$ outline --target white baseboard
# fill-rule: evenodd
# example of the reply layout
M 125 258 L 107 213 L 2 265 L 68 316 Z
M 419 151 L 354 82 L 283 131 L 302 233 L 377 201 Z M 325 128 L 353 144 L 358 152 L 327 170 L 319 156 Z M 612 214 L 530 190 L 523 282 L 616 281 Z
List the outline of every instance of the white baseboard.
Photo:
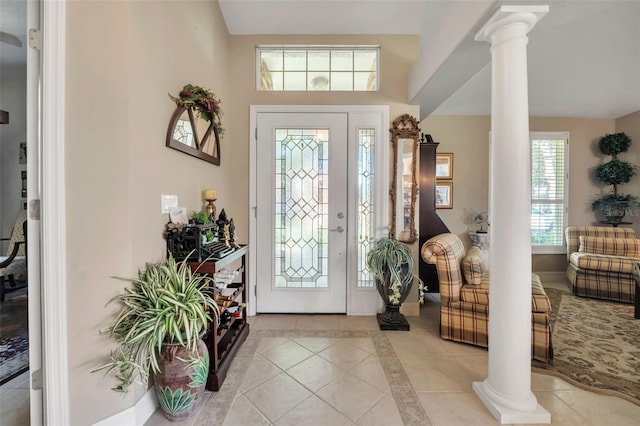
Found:
M 158 405 L 153 385 L 136 403 L 135 405 L 99 422 L 95 423 L 94 426 L 134 426 L 143 425 L 153 414 L 156 410 Z

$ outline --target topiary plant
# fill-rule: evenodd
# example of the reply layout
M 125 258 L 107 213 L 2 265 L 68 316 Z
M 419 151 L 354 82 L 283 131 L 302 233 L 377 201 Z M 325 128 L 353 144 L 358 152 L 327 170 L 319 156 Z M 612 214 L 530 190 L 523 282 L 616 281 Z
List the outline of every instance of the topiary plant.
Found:
M 627 184 L 636 173 L 636 167 L 627 162 L 616 158 L 620 153 L 627 152 L 631 144 L 631 139 L 623 132 L 618 133 L 607 134 L 598 140 L 598 149 L 605 155 L 609 155 L 613 158 L 610 161 L 600 165 L 595 170 L 595 175 L 599 182 L 605 185 L 611 185 L 612 187 L 608 193 L 601 195 L 592 202 L 592 209 L 595 211 L 602 211 L 608 222 L 620 222 L 624 216 L 630 204 L 637 204 L 638 198 L 635 196 L 618 192 L 618 185 Z

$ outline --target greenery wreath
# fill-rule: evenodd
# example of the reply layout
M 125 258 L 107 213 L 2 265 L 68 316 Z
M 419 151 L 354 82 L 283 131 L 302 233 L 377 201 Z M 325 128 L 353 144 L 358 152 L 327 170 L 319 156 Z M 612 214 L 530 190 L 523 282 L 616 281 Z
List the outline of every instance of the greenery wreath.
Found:
M 221 120 L 222 110 L 220 106 L 221 100 L 218 99 L 214 93 L 207 89 L 189 84 L 186 84 L 176 98 L 169 93 L 169 97 L 180 107 L 183 106 L 187 108 L 191 108 L 196 110 L 199 117 L 214 124 L 217 130 L 220 139 L 224 131 Z

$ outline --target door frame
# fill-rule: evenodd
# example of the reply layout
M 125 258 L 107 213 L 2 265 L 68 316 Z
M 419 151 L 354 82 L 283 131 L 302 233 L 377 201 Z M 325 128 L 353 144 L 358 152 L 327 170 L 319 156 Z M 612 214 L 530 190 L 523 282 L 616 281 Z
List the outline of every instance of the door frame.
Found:
M 379 129 L 380 137 L 376 149 L 377 168 L 375 184 L 376 188 L 376 239 L 387 234 L 389 222 L 389 140 L 388 136 L 389 120 L 389 105 L 250 105 L 249 152 L 249 180 L 250 184 L 249 199 L 249 219 L 248 300 L 247 315 L 252 316 L 256 315 L 257 274 L 256 265 L 257 222 L 256 217 L 257 195 L 257 180 L 256 171 L 257 117 L 259 113 L 346 113 L 348 117 L 348 137 L 349 143 L 357 134 L 356 122 L 358 116 L 376 114 L 380 117 L 376 121 L 375 126 Z M 375 288 L 355 288 L 355 278 L 358 266 L 352 261 L 356 252 L 355 237 L 348 237 L 347 246 L 347 315 L 374 315 L 383 304 Z M 355 229 L 355 217 L 348 215 L 347 229 Z M 353 159 L 355 145 L 350 142 L 348 155 Z M 352 200 L 355 189 L 350 188 L 347 195 L 348 203 Z M 348 170 L 350 181 L 357 173 L 354 168 Z

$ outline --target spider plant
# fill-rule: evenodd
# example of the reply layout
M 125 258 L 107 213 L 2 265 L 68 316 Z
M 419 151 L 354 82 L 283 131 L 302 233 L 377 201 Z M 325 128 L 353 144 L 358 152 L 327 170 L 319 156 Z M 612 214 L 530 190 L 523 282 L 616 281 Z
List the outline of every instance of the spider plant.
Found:
M 414 262 L 410 249 L 404 244 L 392 238 L 384 237 L 375 241 L 372 247 L 367 254 L 366 260 L 368 269 L 375 276 L 377 289 L 385 304 L 400 305 L 406 298 L 412 286 L 415 277 L 413 273 L 413 268 Z M 420 294 L 421 303 L 423 299 L 424 286 L 422 281 L 418 277 Z
M 134 381 L 139 378 L 141 383 L 146 384 L 150 373 L 158 373 L 160 369 L 158 361 L 165 343 L 178 343 L 191 351 L 195 352 L 201 335 L 211 320 L 210 311 L 217 320 L 218 314 L 217 306 L 208 289 L 210 278 L 193 273 L 186 260 L 177 262 L 169 252 L 168 259 L 159 263 L 147 264 L 145 271 L 140 271 L 136 279 L 113 277 L 132 283 L 131 287 L 125 288 L 124 293 L 113 298 L 108 303 L 119 302 L 122 307 L 109 327 L 104 332 L 117 341 L 118 347 L 109 354 L 110 362 L 92 371 L 106 370 L 104 374 L 114 374 L 119 383 L 113 390 L 127 392 Z

